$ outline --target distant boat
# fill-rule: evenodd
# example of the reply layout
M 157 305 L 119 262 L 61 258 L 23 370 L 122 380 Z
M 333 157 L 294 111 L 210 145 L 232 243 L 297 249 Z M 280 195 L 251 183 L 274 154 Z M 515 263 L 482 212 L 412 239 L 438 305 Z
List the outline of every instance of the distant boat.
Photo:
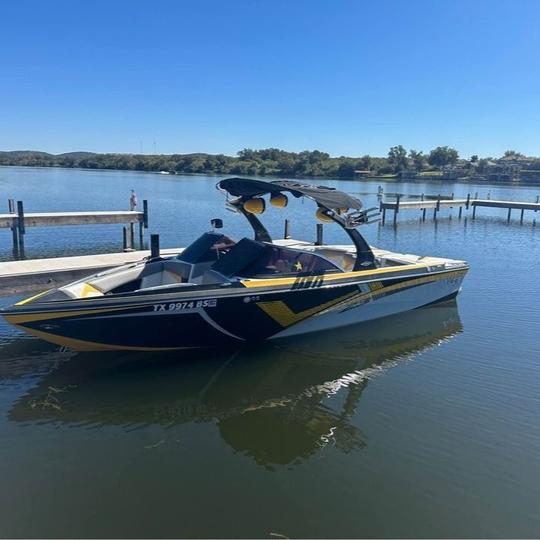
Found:
M 163 171 L 159 171 L 160 174 L 172 174 L 168 171 L 167 171 L 161 170 Z

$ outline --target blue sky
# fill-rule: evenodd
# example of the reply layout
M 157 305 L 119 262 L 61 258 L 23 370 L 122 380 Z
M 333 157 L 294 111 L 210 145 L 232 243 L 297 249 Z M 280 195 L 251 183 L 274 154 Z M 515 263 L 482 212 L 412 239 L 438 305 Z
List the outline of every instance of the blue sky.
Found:
M 277 147 L 294 151 L 317 148 L 333 155 L 384 155 L 393 144 L 426 151 L 438 145 L 454 145 L 465 158 L 474 153 L 497 156 L 509 148 L 540 156 L 540 1 L 455 0 L 403 1 L 288 0 L 244 1 L 51 1 L 4 0 L 0 14 L 0 150 L 39 149 L 56 153 L 77 150 L 105 152 L 151 152 L 168 153 L 208 152 L 234 154 L 242 148 Z

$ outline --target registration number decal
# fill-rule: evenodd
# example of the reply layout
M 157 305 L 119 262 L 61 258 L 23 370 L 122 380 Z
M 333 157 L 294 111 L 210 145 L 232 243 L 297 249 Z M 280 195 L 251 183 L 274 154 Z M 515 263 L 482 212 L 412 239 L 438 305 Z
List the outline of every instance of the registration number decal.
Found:
M 153 305 L 153 311 L 177 311 L 200 308 L 215 307 L 217 306 L 217 299 L 204 299 L 206 300 L 201 300 L 185 302 L 180 302 L 165 304 L 157 304 Z

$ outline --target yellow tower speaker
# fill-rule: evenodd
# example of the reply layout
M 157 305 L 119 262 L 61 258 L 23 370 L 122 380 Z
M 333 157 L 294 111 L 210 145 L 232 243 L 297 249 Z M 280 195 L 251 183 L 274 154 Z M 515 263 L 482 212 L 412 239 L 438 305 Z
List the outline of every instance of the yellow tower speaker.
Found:
M 270 199 L 270 203 L 274 206 L 281 208 L 282 208 L 286 207 L 288 203 L 288 199 L 287 196 L 281 193 L 275 193 L 271 195 Z
M 265 209 L 265 200 L 259 197 L 255 197 L 244 202 L 243 206 L 244 210 L 250 213 L 255 214 L 262 214 Z

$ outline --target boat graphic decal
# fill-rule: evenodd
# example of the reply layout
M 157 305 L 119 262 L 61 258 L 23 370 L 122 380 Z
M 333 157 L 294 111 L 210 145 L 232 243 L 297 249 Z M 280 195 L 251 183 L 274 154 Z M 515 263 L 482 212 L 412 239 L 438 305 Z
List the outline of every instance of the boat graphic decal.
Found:
M 357 292 L 352 292 L 345 295 L 308 309 L 296 313 L 292 311 L 288 305 L 282 300 L 262 302 L 258 302 L 256 305 L 283 327 L 287 327 L 315 314 L 320 312 L 357 295 Z
M 412 270 L 418 271 L 427 270 L 430 266 L 427 264 L 415 264 L 411 264 L 401 267 L 389 267 L 358 271 L 332 273 L 306 277 L 318 278 L 322 278 L 322 282 L 326 283 L 330 281 L 343 281 L 349 279 L 368 279 L 373 275 L 383 275 L 397 273 L 409 272 Z M 289 285 L 293 286 L 300 277 L 287 277 L 281 278 L 262 279 L 256 278 L 245 279 L 241 281 L 242 285 L 249 288 L 275 286 L 285 286 Z

